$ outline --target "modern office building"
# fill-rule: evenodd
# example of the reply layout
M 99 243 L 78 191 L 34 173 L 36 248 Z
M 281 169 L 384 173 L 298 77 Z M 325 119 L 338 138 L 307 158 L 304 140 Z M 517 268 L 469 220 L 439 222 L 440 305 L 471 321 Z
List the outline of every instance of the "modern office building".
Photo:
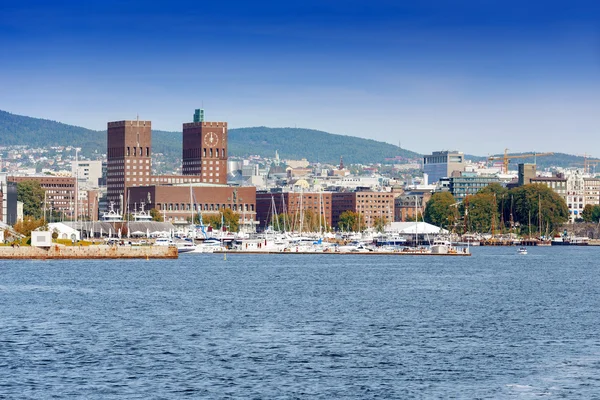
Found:
M 81 191 L 83 187 L 92 187 L 97 188 L 102 177 L 102 161 L 98 160 L 81 160 L 77 161 L 72 161 L 72 175 L 78 179 L 79 188 Z
M 473 172 L 463 172 L 456 176 L 449 177 L 449 190 L 457 202 L 463 201 L 466 196 L 475 194 L 480 190 L 493 183 L 500 183 L 498 176 L 492 175 L 478 175 Z
M 17 222 L 17 183 L 9 181 L 6 173 L 0 173 L 0 221 L 6 224 L 11 225 Z
M 427 183 L 435 184 L 442 178 L 451 176 L 453 172 L 457 171 L 461 172 L 465 170 L 465 164 L 466 166 L 464 155 L 462 152 L 452 151 L 437 151 L 439 152 L 434 152 L 430 155 L 425 155 L 423 159 L 423 166 L 424 174 L 427 174 L 429 182 Z
M 530 184 L 532 179 L 536 178 L 537 171 L 536 170 L 536 164 L 527 164 L 519 163 L 518 166 L 518 186 L 522 186 L 526 184 Z

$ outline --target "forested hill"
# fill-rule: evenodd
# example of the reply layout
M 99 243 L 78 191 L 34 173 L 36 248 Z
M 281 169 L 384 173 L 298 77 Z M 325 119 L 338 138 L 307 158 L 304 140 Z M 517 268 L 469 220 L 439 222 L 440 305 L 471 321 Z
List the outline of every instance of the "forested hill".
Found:
M 329 162 L 337 164 L 342 156 L 345 163 L 373 163 L 384 162 L 385 158 L 393 158 L 399 156 L 405 159 L 413 159 L 421 157 L 417 153 L 402 149 L 397 146 L 373 140 L 349 136 L 337 135 L 312 129 L 252 127 L 252 128 L 229 129 L 229 156 L 259 155 L 265 157 L 274 157 L 276 150 L 283 159 L 297 159 L 306 158 L 311 161 Z M 82 154 L 90 156 L 95 152 L 104 153 L 106 148 L 106 132 L 92 130 L 49 120 L 27 117 L 0 111 L 0 146 L 15 145 L 26 145 L 34 147 L 61 146 L 73 146 L 82 148 Z M 169 132 L 153 130 L 153 151 L 163 153 L 169 157 L 180 158 L 182 149 L 182 132 Z
M 282 128 L 252 127 L 252 128 L 229 129 L 229 156 L 242 156 L 257 155 L 265 157 L 274 157 L 276 150 L 282 159 L 298 159 L 305 158 L 309 160 L 337 164 L 342 156 L 345 164 L 360 163 L 364 164 L 384 162 L 386 158 L 420 159 L 420 155 L 387 143 L 356 137 L 332 134 L 316 130 L 297 128 Z M 23 145 L 34 147 L 63 146 L 73 146 L 82 148 L 82 154 L 90 157 L 106 152 L 106 132 L 92 130 L 81 127 L 69 125 L 54 121 L 17 115 L 0 110 L 0 146 Z M 172 160 L 180 159 L 182 151 L 182 133 L 153 130 L 153 152 L 162 153 Z M 536 157 L 539 170 L 551 166 L 572 167 L 583 167 L 583 157 L 560 153 L 556 153 L 552 156 Z M 518 162 L 533 163 L 533 158 L 525 159 L 511 159 L 511 169 L 515 169 Z M 487 157 L 467 156 L 465 158 L 480 161 Z

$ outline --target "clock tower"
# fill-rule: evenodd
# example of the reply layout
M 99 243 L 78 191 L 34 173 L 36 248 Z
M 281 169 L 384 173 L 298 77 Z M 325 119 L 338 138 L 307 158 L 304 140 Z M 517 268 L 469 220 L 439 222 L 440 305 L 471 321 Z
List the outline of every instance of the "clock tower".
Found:
M 183 124 L 183 160 L 182 171 L 183 175 L 196 175 L 201 177 L 201 181 L 206 183 L 223 184 L 227 183 L 227 122 L 208 122 L 204 121 L 204 110 L 196 110 L 194 117 L 194 122 Z

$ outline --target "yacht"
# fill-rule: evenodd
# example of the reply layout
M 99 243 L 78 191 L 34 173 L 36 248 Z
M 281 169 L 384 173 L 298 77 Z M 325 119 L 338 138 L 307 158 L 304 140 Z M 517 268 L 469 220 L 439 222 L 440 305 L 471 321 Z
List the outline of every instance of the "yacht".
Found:
M 101 219 L 102 222 L 123 222 L 122 216 L 114 211 L 114 202 L 111 202 L 109 206 L 109 211 L 102 214 Z
M 450 253 L 451 249 L 451 245 L 450 241 L 443 239 L 436 239 L 430 247 L 431 249 L 431 253 L 434 254 L 446 254 Z

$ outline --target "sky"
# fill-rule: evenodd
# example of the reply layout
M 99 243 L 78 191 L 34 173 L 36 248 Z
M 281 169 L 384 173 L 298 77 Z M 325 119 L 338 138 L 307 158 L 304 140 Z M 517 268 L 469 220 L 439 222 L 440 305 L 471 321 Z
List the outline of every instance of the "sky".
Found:
M 596 1 L 431 0 L 415 1 L 374 0 L 370 1 L 197 1 L 143 2 L 134 0 L 76 1 L 5 1 L 0 6 L 0 109 L 17 114 L 54 120 L 103 131 L 108 121 L 140 118 L 152 121 L 153 129 L 180 131 L 183 122 L 191 122 L 195 108 L 204 108 L 208 121 L 227 121 L 230 128 L 256 126 L 308 128 L 383 141 L 422 153 L 443 150 L 457 150 L 480 156 L 508 152 L 551 151 L 600 157 L 600 3 Z

